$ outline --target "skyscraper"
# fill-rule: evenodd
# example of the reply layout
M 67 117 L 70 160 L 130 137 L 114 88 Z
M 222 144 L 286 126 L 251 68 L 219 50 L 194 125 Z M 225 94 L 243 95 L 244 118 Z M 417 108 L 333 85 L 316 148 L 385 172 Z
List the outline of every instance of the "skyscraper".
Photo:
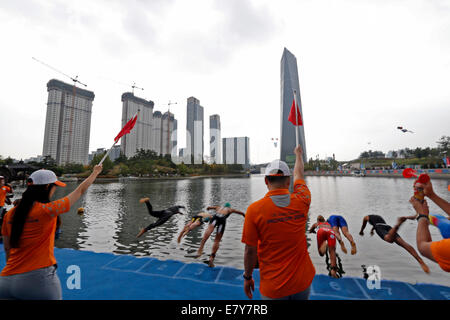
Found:
M 177 152 L 173 150 L 177 143 L 176 135 L 177 133 L 176 131 L 177 121 L 174 117 L 174 114 L 166 112 L 162 115 L 161 128 L 161 154 L 166 155 L 177 156 Z
M 186 156 L 191 159 L 190 163 L 200 164 L 203 162 L 204 146 L 204 108 L 200 105 L 200 101 L 194 97 L 189 97 L 187 100 L 187 119 L 186 130 L 187 128 L 186 137 Z
M 223 164 L 241 164 L 245 167 L 250 166 L 250 156 L 249 137 L 234 137 L 230 138 L 222 138 L 223 148 Z
M 152 149 L 152 136 L 153 110 L 154 102 L 149 100 L 150 101 L 134 96 L 133 93 L 129 92 L 122 94 L 122 127 L 134 116 L 139 108 L 140 112 L 136 124 L 129 134 L 124 135 L 121 139 L 121 149 L 124 155 L 128 158 L 134 156 L 139 149 L 150 150 Z
M 296 92 L 296 98 L 303 121 L 303 125 L 299 127 L 299 143 L 303 149 L 303 159 L 306 164 L 307 159 L 306 152 L 306 145 L 304 129 L 304 120 L 300 95 L 299 81 L 296 57 L 291 52 L 284 48 L 283 54 L 281 60 L 281 98 L 280 129 L 280 159 L 292 166 L 295 162 L 295 156 L 293 151 L 296 146 L 296 138 L 295 127 L 292 123 L 288 121 L 289 114 L 291 109 L 294 97 L 294 89 Z
M 52 79 L 47 84 L 48 97 L 46 119 L 43 149 L 43 156 L 49 156 L 55 160 L 57 164 L 77 163 L 84 164 L 88 163 L 92 102 L 95 96 L 92 91 L 84 90 L 58 80 Z
M 222 162 L 221 141 L 222 143 L 221 134 L 221 129 L 220 116 L 216 114 L 210 116 L 210 160 L 212 163 L 221 164 Z

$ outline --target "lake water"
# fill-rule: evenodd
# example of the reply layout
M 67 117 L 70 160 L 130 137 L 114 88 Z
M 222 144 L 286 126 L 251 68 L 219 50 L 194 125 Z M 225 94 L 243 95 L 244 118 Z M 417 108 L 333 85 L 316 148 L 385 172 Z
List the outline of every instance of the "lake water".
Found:
M 141 256 L 150 256 L 162 259 L 172 259 L 188 262 L 207 261 L 215 232 L 205 246 L 205 254 L 197 259 L 192 257 L 200 243 L 206 224 L 190 232 L 179 245 L 176 240 L 178 235 L 191 216 L 211 205 L 220 205 L 230 201 L 232 207 L 245 212 L 248 205 L 264 196 L 267 191 L 262 175 L 254 175 L 249 178 L 206 178 L 175 180 L 131 180 L 124 182 L 94 183 L 88 191 L 73 207 L 70 212 L 62 215 L 62 233 L 56 243 L 56 247 Z M 381 215 L 390 225 L 394 225 L 398 216 L 414 214 L 413 210 L 408 201 L 412 194 L 412 180 L 395 178 L 347 177 L 306 177 L 307 184 L 313 194 L 310 210 L 310 221 L 314 222 L 319 214 L 327 217 L 332 214 L 338 214 L 345 217 L 358 248 L 357 255 L 350 255 L 350 243 L 344 238 L 349 254 L 337 249 L 347 276 L 363 277 L 361 265 L 376 265 L 380 267 L 382 279 L 405 281 L 411 283 L 434 283 L 450 286 L 450 274 L 445 272 L 435 263 L 423 258 L 432 271 L 426 275 L 413 257 L 398 245 L 385 242 L 376 235 L 370 236 L 370 224 L 366 228 L 364 237 L 358 235 L 364 215 L 373 214 Z M 216 265 L 224 265 L 243 269 L 244 244 L 240 242 L 244 217 L 234 214 L 228 218 L 225 233 L 215 260 Z M 149 197 L 155 211 L 177 204 L 186 206 L 186 215 L 176 215 L 163 225 L 148 232 L 137 240 L 136 236 L 140 229 L 155 221 L 148 213 L 145 205 L 138 203 L 141 197 Z M 318 255 L 315 234 L 308 234 L 309 252 L 318 274 L 327 273 L 324 257 Z M 407 220 L 400 229 L 399 235 L 415 248 L 416 222 Z M 450 201 L 446 180 L 433 180 L 434 190 L 445 199 Z M 69 183 L 66 188 L 58 188 L 55 199 L 64 196 L 76 187 L 77 183 Z M 433 240 L 441 239 L 439 231 L 431 225 L 430 229 Z M 430 212 L 443 213 L 436 205 L 429 200 Z M 84 207 L 86 211 L 82 217 L 76 213 L 77 207 Z M 22 189 L 16 189 L 16 197 L 20 196 Z

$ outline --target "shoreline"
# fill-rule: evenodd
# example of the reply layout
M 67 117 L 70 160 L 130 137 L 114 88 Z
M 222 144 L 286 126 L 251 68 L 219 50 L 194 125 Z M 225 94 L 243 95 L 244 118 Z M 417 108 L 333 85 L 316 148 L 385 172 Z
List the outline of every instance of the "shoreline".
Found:
M 339 177 L 343 176 L 360 177 L 379 177 L 400 178 L 404 178 L 402 174 L 403 170 L 404 169 L 392 170 L 356 170 L 357 171 L 363 172 L 363 175 L 354 173 L 355 170 L 325 171 L 306 171 L 304 176 L 330 176 Z M 446 179 L 450 180 L 450 169 L 418 169 L 415 171 L 419 174 L 425 173 L 429 175 L 431 179 Z
M 183 176 L 171 176 L 149 177 L 137 177 L 133 176 L 125 177 L 103 177 L 101 176 L 97 177 L 96 182 L 111 182 L 130 181 L 163 180 L 179 180 L 190 179 L 213 178 L 241 178 L 250 177 L 246 172 L 241 174 L 237 174 L 215 175 L 205 175 Z M 79 182 L 84 180 L 86 178 L 72 177 L 65 177 L 63 176 L 58 179 L 63 182 Z

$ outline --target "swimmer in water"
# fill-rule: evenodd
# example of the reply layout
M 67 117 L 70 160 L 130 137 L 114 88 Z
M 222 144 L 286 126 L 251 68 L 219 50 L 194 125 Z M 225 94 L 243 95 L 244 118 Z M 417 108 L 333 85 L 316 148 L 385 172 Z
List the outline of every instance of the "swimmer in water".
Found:
M 407 251 L 418 261 L 424 272 L 428 273 L 430 272 L 429 268 L 425 263 L 420 257 L 414 248 L 399 236 L 397 232 L 400 226 L 407 218 L 405 217 L 399 217 L 397 224 L 393 227 L 387 225 L 385 220 L 381 216 L 377 215 L 369 215 L 364 217 L 360 233 L 359 234 L 363 237 L 365 228 L 368 222 L 373 226 L 370 232 L 371 236 L 374 234 L 374 230 L 381 239 L 389 243 L 395 243 L 403 248 Z
M 236 213 L 241 215 L 245 217 L 244 213 L 235 209 L 232 209 L 230 204 L 226 203 L 223 207 L 217 206 L 211 206 L 206 209 L 209 210 L 213 209 L 217 212 L 212 218 L 207 229 L 204 234 L 199 248 L 197 254 L 198 258 L 202 254 L 204 245 L 211 235 L 216 227 L 216 234 L 209 261 L 208 265 L 211 267 L 214 267 L 214 262 L 215 256 L 219 248 L 220 242 L 223 236 L 225 229 L 227 219 L 232 213 Z
M 137 236 L 137 238 L 141 236 L 146 232 L 165 223 L 167 221 L 174 215 L 177 214 L 182 214 L 184 213 L 180 212 L 180 208 L 186 208 L 183 206 L 175 206 L 159 211 L 153 211 L 152 205 L 151 204 L 149 200 L 149 198 L 142 198 L 141 200 L 140 198 L 140 203 L 145 203 L 147 207 L 149 214 L 154 217 L 158 218 L 159 219 L 155 222 L 149 225 L 145 228 L 141 229 Z
M 186 225 L 180 233 L 178 237 L 177 242 L 180 243 L 182 238 L 188 234 L 191 231 L 195 229 L 205 223 L 209 222 L 213 216 L 213 215 L 210 214 L 206 212 L 200 212 L 191 218 L 191 220 Z
M 338 270 L 336 259 L 336 235 L 332 229 L 331 225 L 327 222 L 323 216 L 319 215 L 317 218 L 317 222 L 311 227 L 309 231 L 313 233 L 317 232 L 317 241 L 318 251 L 320 256 L 324 256 L 327 250 L 327 248 L 330 253 L 331 267 L 330 273 L 331 277 L 338 278 L 336 273 Z

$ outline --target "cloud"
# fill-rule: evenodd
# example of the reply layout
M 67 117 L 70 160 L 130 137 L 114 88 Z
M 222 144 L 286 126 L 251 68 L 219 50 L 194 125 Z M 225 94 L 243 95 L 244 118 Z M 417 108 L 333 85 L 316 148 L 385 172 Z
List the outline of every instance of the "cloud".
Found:
M 272 17 L 268 8 L 264 6 L 257 7 L 250 0 L 216 0 L 215 3 L 216 10 L 220 11 L 224 17 L 221 28 L 222 36 L 226 41 L 236 45 L 252 44 L 267 41 L 276 33 L 279 27 L 274 17 Z

